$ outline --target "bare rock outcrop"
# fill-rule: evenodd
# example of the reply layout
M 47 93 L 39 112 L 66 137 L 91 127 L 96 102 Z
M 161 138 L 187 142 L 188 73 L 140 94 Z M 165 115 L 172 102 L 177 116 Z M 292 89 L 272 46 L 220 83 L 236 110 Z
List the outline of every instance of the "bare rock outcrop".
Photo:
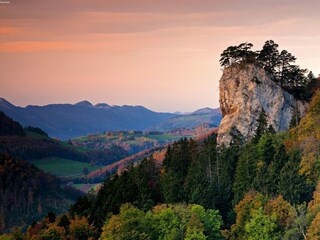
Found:
M 294 98 L 295 97 L 284 90 L 276 83 L 271 78 L 264 69 L 253 64 L 231 66 L 223 70 L 223 74 L 220 80 L 220 107 L 222 112 L 223 118 L 220 125 L 218 133 L 218 144 L 221 145 L 229 146 L 233 138 L 233 132 L 236 131 L 244 140 L 248 140 L 252 139 L 258 126 L 258 119 L 263 108 L 267 115 L 268 125 L 272 125 L 277 132 L 288 129 L 294 111 L 298 111 L 302 117 L 306 112 L 307 104 Z

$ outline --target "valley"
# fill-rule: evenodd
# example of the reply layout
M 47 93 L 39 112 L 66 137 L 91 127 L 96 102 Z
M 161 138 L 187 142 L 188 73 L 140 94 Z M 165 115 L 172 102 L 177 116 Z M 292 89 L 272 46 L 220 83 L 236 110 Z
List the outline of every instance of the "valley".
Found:
M 93 134 L 83 137 L 79 137 L 63 141 L 49 137 L 47 133 L 38 127 L 27 127 L 23 128 L 19 123 L 11 119 L 4 114 L 0 112 L 0 152 L 12 155 L 13 157 L 21 159 L 27 166 L 34 167 L 46 178 L 53 178 L 56 184 L 54 188 L 57 188 L 57 183 L 60 183 L 59 188 L 66 189 L 61 196 L 61 201 L 67 200 L 59 207 L 55 208 L 54 212 L 59 213 L 66 210 L 75 199 L 85 193 L 91 192 L 96 194 L 100 189 L 105 178 L 114 173 L 122 171 L 132 164 L 136 164 L 152 155 L 160 165 L 165 156 L 166 147 L 176 141 L 182 138 L 190 139 L 194 137 L 199 137 L 206 133 L 213 131 L 209 124 L 203 124 L 190 129 L 188 124 L 179 129 L 169 132 L 162 132 L 155 130 L 149 130 L 144 132 L 140 130 L 107 131 L 103 134 Z M 45 212 L 38 211 L 35 217 L 40 218 L 44 216 Z M 12 222 L 3 222 L 5 228 L 12 226 Z M 27 223 L 31 219 L 35 218 L 25 218 Z M 23 210 L 30 212 L 35 210 Z M 47 190 L 51 191 L 49 185 Z M 58 189 L 52 189 L 53 192 Z M 56 197 L 51 196 L 52 199 Z
M 130 130 L 102 131 L 105 133 L 96 133 L 94 131 L 85 136 L 79 136 L 67 140 L 63 140 L 52 138 L 46 132 L 37 127 L 26 127 L 22 136 L 10 136 L 0 137 L 0 151 L 5 151 L 13 156 L 20 157 L 27 160 L 45 172 L 50 173 L 60 178 L 63 184 L 68 184 L 71 186 L 77 186 L 81 184 L 93 183 L 98 184 L 109 174 L 117 172 L 118 168 L 123 167 L 130 163 L 134 163 L 151 154 L 156 150 L 164 147 L 182 138 L 192 138 L 202 136 L 211 131 L 218 125 L 221 119 L 221 112 L 217 109 L 204 108 L 191 113 L 172 117 L 152 126 L 144 131 L 140 130 Z M 112 108 L 108 105 L 104 104 L 93 105 L 87 102 L 82 102 L 74 105 L 57 105 L 38 107 L 36 113 L 32 110 L 34 114 L 42 114 L 43 111 L 50 111 L 50 114 L 56 114 L 54 109 L 64 112 L 64 108 L 79 109 L 83 111 L 103 111 Z M 3 99 L 0 102 L 0 110 L 3 109 L 14 116 L 20 115 L 21 124 L 25 123 L 24 119 L 30 119 L 28 111 L 30 111 L 31 107 L 23 108 L 17 107 Z M 128 111 L 136 111 L 135 108 L 126 107 Z M 59 130 L 52 133 L 55 136 L 59 135 Z M 54 118 L 60 118 L 60 112 Z M 122 164 L 113 164 L 118 161 L 122 162 Z M 146 121 L 152 121 L 145 118 Z M 132 114 L 128 112 L 124 114 Z M 63 129 L 63 125 L 59 128 Z

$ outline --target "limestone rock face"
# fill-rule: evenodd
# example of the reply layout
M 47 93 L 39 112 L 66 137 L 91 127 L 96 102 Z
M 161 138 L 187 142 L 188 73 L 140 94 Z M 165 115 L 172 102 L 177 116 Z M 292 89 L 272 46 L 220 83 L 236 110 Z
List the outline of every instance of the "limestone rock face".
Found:
M 268 125 L 272 125 L 277 132 L 288 129 L 294 110 L 298 110 L 302 117 L 306 112 L 307 104 L 295 99 L 295 97 L 284 90 L 272 80 L 270 76 L 266 73 L 264 69 L 252 64 L 247 64 L 243 66 L 232 66 L 224 69 L 223 74 L 220 80 L 220 106 L 223 117 L 218 132 L 218 144 L 221 145 L 229 146 L 233 139 L 232 134 L 236 128 L 236 132 L 241 134 L 244 140 L 250 140 L 254 135 L 258 126 L 258 119 L 263 107 L 268 117 Z

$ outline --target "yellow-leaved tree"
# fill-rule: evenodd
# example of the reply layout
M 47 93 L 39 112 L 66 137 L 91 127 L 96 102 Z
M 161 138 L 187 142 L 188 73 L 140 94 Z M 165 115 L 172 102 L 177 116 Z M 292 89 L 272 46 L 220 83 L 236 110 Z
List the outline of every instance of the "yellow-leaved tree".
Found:
M 300 173 L 306 175 L 311 182 L 317 182 L 319 175 L 320 150 L 320 89 L 315 94 L 309 106 L 308 112 L 302 120 L 297 128 L 292 130 L 296 134 L 296 138 L 299 143 L 302 155 L 302 158 L 300 166 Z

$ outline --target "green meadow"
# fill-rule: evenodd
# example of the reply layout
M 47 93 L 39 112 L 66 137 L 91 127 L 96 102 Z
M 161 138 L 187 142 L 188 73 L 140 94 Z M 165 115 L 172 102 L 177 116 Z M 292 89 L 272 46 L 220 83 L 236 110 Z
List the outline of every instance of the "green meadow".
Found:
M 43 158 L 45 159 L 33 160 L 30 162 L 42 170 L 61 177 L 66 176 L 72 176 L 83 175 L 83 168 L 87 168 L 89 172 L 91 172 L 100 168 L 102 166 L 91 166 L 89 163 L 81 162 L 76 161 L 67 159 L 59 158 Z

